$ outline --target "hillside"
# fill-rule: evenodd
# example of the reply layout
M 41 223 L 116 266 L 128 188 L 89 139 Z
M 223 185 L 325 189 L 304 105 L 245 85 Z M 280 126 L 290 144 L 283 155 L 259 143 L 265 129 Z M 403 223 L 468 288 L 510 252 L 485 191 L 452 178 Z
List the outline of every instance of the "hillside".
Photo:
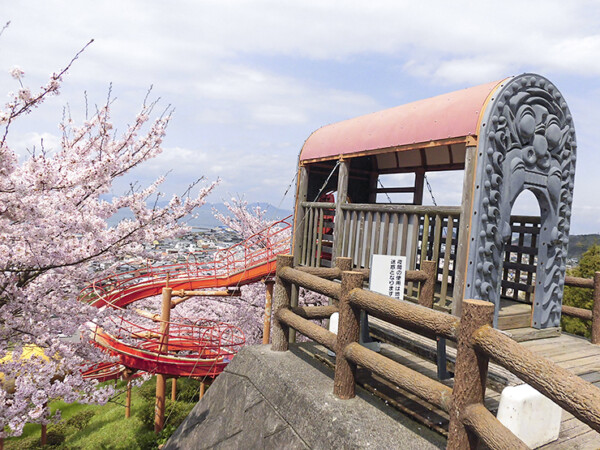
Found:
M 595 244 L 600 244 L 600 234 L 585 234 L 583 235 L 573 235 L 569 236 L 568 258 L 573 258 L 579 260 L 584 252 L 590 247 Z

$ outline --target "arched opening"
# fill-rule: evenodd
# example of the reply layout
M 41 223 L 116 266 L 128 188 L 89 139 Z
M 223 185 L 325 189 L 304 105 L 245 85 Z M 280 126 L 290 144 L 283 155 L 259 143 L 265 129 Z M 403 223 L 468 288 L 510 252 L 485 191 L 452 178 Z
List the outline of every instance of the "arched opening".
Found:
M 510 237 L 504 244 L 501 290 L 501 308 L 498 325 L 500 329 L 527 327 L 531 326 L 531 313 L 535 295 L 535 290 L 540 228 L 540 208 L 538 200 L 532 192 L 527 189 L 519 194 L 512 207 L 510 219 L 511 232 Z

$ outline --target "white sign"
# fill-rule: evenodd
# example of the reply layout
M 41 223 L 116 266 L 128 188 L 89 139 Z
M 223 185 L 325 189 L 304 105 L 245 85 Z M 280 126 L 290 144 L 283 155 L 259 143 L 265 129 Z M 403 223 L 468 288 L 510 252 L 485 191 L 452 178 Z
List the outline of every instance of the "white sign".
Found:
M 372 255 L 370 275 L 369 288 L 372 291 L 398 299 L 403 301 L 404 293 L 405 276 L 406 268 L 406 256 L 382 255 Z

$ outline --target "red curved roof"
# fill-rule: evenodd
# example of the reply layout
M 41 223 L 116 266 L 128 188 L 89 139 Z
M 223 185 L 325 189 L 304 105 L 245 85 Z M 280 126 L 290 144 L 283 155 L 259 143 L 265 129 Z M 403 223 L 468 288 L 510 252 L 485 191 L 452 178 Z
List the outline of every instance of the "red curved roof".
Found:
M 504 80 L 500 80 L 399 106 L 325 126 L 314 132 L 306 141 L 301 151 L 300 160 L 331 159 L 340 155 L 345 155 L 374 150 L 407 146 L 412 149 L 417 144 L 446 140 L 459 137 L 476 136 L 479 118 L 488 97 Z

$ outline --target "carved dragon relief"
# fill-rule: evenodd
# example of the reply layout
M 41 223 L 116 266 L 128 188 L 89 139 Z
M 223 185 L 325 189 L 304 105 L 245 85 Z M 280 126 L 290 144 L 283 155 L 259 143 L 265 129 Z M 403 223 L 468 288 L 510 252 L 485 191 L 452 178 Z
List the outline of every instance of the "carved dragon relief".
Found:
M 498 90 L 490 101 L 482 121 L 480 131 L 467 272 L 464 298 L 486 299 L 496 304 L 494 323 L 496 327 L 500 300 L 504 247 L 511 239 L 510 216 L 513 204 L 520 193 L 527 189 L 533 192 L 540 205 L 541 219 L 533 317 L 533 327 L 540 328 L 559 326 L 565 273 L 576 154 L 575 132 L 571 115 L 562 95 L 550 81 L 538 75 L 525 74 L 506 81 Z

